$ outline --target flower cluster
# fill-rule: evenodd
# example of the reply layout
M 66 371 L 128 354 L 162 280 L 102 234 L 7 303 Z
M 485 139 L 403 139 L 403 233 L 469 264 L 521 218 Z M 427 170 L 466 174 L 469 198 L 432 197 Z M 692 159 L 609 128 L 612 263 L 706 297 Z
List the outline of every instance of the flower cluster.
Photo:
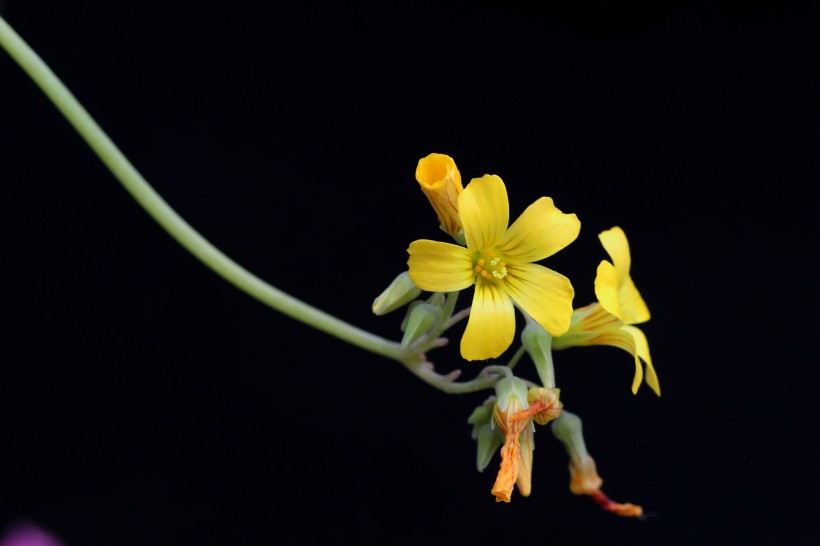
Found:
M 510 502 L 515 487 L 523 497 L 530 495 L 535 426 L 550 426 L 555 437 L 563 444 L 569 456 L 570 490 L 575 494 L 591 496 L 603 509 L 622 516 L 643 517 L 641 506 L 612 502 L 601 490 L 602 481 L 585 446 L 579 417 L 564 410 L 556 384 L 552 351 L 574 347 L 604 345 L 623 349 L 634 358 L 633 395 L 643 381 L 660 397 L 660 385 L 652 362 L 646 337 L 636 325 L 648 321 L 651 313 L 631 277 L 631 254 L 625 233 L 618 225 L 599 234 L 599 240 L 611 261 L 601 260 L 593 283 L 597 301 L 573 310 L 574 289 L 568 278 L 538 263 L 565 248 L 579 236 L 580 222 L 575 214 L 562 213 L 550 197 L 540 197 L 511 224 L 506 186 L 500 177 L 490 174 L 473 179 L 464 187 L 454 160 L 449 155 L 434 153 L 419 160 L 415 177 L 438 217 L 439 226 L 454 242 L 420 239 L 409 244 L 407 268 L 374 302 L 373 311 L 381 315 L 407 305 L 402 347 L 417 351 L 428 372 L 433 369 L 423 353 L 444 343 L 441 333 L 463 318 L 468 318 L 460 343 L 461 356 L 467 361 L 484 361 L 501 357 L 516 341 L 516 308 L 526 323 L 519 337 L 521 346 L 506 366 L 488 365 L 470 386 L 495 389 L 493 394 L 468 417 L 478 449 L 476 463 L 480 472 L 487 467 L 497 451 L 500 455 L 500 466 L 492 492 L 498 502 Z M 513 369 L 525 354 L 532 360 L 539 381 L 527 380 Z M 454 314 L 455 295 L 473 287 L 471 307 Z M 439 377 L 451 381 L 458 377 L 458 371 Z M 419 300 L 423 292 L 432 293 L 426 301 Z M 465 385 L 459 390 L 442 389 L 448 392 L 467 392 Z

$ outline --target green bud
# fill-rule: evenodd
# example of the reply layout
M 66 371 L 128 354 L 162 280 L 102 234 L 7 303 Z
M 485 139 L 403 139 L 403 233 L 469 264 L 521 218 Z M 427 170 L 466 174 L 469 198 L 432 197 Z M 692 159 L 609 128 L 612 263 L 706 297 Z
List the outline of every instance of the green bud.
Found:
M 509 376 L 498 381 L 495 386 L 495 390 L 497 399 L 497 407 L 499 412 L 506 413 L 510 410 L 509 405 L 512 403 L 515 407 L 511 409 L 513 413 L 527 408 L 529 404 L 527 400 L 528 390 L 527 384 L 520 378 L 513 376 Z
M 430 332 L 433 327 L 436 323 L 440 313 L 440 308 L 434 305 L 422 302 L 417 302 L 409 309 L 402 327 L 404 334 L 401 343 L 401 347 L 405 348 L 411 345 Z
M 552 353 L 552 336 L 539 324 L 535 320 L 528 319 L 525 327 L 521 335 L 521 340 L 524 347 L 533 361 L 542 384 L 545 388 L 555 388 L 554 371 Z
M 469 417 L 467 423 L 473 425 L 471 437 L 477 441 L 477 453 L 476 462 L 478 471 L 481 472 L 488 466 L 491 461 L 493 456 L 498 450 L 504 442 L 504 437 L 498 428 L 493 426 L 493 408 L 495 404 L 495 398 L 491 397 L 482 405 L 477 407 Z
M 405 271 L 396 277 L 384 292 L 377 297 L 373 302 L 372 307 L 373 313 L 380 316 L 386 314 L 407 304 L 416 299 L 422 293 L 421 289 L 415 286 L 407 271 Z

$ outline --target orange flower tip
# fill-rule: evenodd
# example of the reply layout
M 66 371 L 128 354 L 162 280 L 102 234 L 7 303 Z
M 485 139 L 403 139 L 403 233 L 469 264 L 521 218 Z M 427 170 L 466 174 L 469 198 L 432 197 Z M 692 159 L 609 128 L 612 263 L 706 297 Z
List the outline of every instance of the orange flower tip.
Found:
M 511 500 L 511 491 L 493 489 L 492 493 L 496 498 L 496 502 L 502 502 L 509 503 Z
M 610 500 L 602 491 L 598 490 L 590 494 L 590 495 L 603 509 L 619 516 L 628 517 L 632 517 L 638 519 L 645 520 L 646 516 L 641 506 L 636 505 L 629 503 L 618 503 Z

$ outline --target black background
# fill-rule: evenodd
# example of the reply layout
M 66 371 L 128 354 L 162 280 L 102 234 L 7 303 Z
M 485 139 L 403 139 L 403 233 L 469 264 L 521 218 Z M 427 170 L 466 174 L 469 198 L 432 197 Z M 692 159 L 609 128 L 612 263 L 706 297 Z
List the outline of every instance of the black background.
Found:
M 657 3 L 639 8 L 578 2 L 568 9 L 514 2 L 315 4 L 273 7 L 246 1 L 226 3 L 5 0 L 1 13 L 57 73 L 160 194 L 203 235 L 253 273 L 312 305 L 382 336 L 398 340 L 401 315 L 372 316 L 370 302 L 405 265 L 408 242 L 443 236 L 413 177 L 417 160 L 433 151 L 452 155 L 466 181 L 490 172 L 502 176 L 509 190 L 512 218 L 543 194 L 582 220 L 579 240 L 544 263 L 574 280 L 577 307 L 592 301 L 595 266 L 606 257 L 595 235 L 619 224 L 631 240 L 634 278 L 654 316 L 644 325 L 664 393 L 659 400 L 645 386 L 633 397 L 631 357 L 611 347 L 556 352 L 556 373 L 566 407 L 583 417 L 587 442 L 611 498 L 640 504 L 653 515 L 645 522 L 618 518 L 569 492 L 565 453 L 547 430 L 537 432 L 532 496 L 497 505 L 490 492 L 498 462 L 478 474 L 467 417 L 488 393 L 454 396 L 435 391 L 395 363 L 333 339 L 266 307 L 225 282 L 180 247 L 130 197 L 16 64 L 0 54 L 0 285 L 5 325 L 0 334 L 0 527 L 27 518 L 57 533 L 68 546 L 159 545 L 612 543 L 619 544 L 816 544 L 817 469 L 816 232 L 811 188 L 818 178 L 817 8 L 791 3 Z M 429 354 L 441 372 L 460 367 L 469 378 L 478 366 L 458 361 L 456 329 L 451 346 Z

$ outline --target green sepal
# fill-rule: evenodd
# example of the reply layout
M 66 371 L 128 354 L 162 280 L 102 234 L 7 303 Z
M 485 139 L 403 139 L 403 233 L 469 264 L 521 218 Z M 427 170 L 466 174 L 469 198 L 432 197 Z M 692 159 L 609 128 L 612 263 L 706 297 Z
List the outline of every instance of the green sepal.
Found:
M 482 405 L 477 407 L 468 418 L 467 423 L 474 425 L 470 436 L 477 441 L 477 452 L 476 463 L 478 471 L 481 472 L 489 465 L 494 455 L 503 444 L 504 438 L 500 431 L 493 424 L 493 408 L 495 404 L 495 398 L 491 397 Z

